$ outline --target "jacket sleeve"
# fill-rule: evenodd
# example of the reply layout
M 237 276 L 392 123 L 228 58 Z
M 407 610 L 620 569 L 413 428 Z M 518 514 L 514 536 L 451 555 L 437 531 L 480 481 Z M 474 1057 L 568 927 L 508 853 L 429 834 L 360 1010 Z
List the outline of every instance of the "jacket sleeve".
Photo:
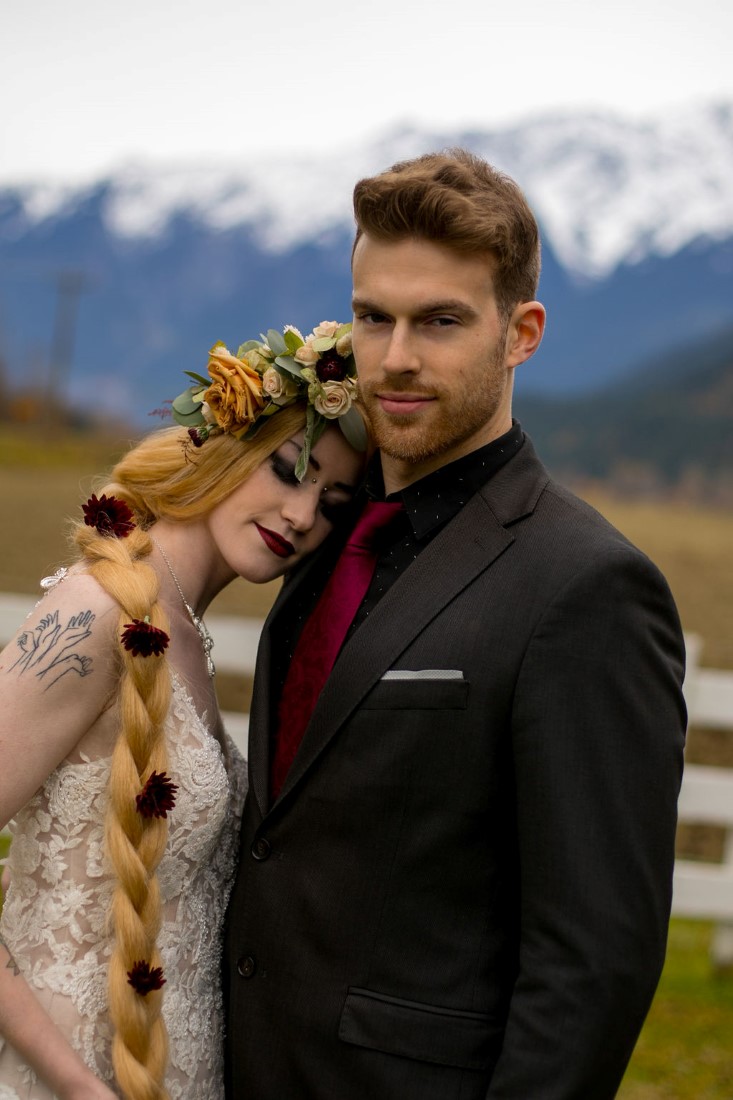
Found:
M 600 555 L 573 577 L 542 615 L 525 654 L 516 688 L 512 719 L 521 884 L 520 957 L 502 1051 L 486 1097 L 492 1100 L 610 1100 L 614 1097 L 656 989 L 664 959 L 671 898 L 677 799 L 680 787 L 686 718 L 681 688 L 684 672 L 684 647 L 678 616 L 664 578 L 642 554 L 627 545 L 618 545 Z

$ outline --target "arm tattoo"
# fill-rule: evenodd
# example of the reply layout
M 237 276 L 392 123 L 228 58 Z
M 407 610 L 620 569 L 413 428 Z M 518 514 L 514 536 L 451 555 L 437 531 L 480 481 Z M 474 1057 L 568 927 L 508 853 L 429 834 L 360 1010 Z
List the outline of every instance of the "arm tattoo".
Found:
M 0 946 L 3 946 L 8 955 L 8 960 L 6 964 L 6 969 L 11 969 L 16 976 L 20 974 L 20 970 L 1 932 L 0 933 Z
M 71 671 L 82 677 L 92 672 L 92 657 L 82 656 L 77 650 L 81 643 L 90 637 L 95 616 L 89 609 L 70 617 L 65 627 L 60 626 L 58 611 L 43 617 L 36 628 L 21 635 L 16 642 L 22 654 L 11 668 L 20 667 L 21 673 L 31 669 L 40 680 L 48 677 L 46 689 Z

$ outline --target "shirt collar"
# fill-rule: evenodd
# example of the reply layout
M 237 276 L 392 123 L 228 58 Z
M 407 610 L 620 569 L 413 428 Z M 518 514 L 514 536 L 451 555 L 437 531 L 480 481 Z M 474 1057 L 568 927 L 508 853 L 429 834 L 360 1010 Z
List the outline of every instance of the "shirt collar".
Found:
M 513 421 L 509 431 L 490 443 L 441 467 L 385 499 L 381 465 L 377 454 L 372 462 L 367 475 L 366 490 L 370 499 L 402 502 L 416 539 L 421 540 L 454 517 L 473 495 L 511 458 L 518 452 L 524 442 L 524 433 L 518 421 Z

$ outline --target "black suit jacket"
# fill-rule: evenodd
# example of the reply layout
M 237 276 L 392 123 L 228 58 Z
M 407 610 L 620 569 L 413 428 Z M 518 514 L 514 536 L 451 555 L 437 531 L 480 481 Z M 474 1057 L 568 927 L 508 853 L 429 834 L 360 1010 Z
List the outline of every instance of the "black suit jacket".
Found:
M 269 733 L 273 703 L 269 671 L 279 632 L 300 584 L 312 583 L 317 559 L 285 587 L 269 618 L 261 641 L 250 727 L 250 791 L 246 805 L 239 872 L 230 905 L 225 950 L 228 1097 L 247 1100 L 605 1100 L 614 1096 L 654 992 L 663 962 L 670 905 L 675 825 L 685 726 L 682 635 L 672 598 L 656 567 L 592 509 L 551 481 L 528 441 L 401 575 L 343 649 L 316 708 L 291 772 L 274 806 L 268 802 Z

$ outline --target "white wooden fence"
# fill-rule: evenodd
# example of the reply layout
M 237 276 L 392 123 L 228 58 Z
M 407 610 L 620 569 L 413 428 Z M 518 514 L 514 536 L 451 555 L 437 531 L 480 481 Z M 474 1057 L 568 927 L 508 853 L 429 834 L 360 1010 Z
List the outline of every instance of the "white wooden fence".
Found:
M 720 863 L 678 860 L 675 867 L 673 909 L 675 915 L 717 921 L 712 953 L 715 964 L 721 967 L 733 967 L 733 769 L 687 765 L 679 802 L 680 821 L 716 825 L 725 828 L 724 860 Z M 685 689 L 690 724 L 699 727 L 733 730 L 733 672 L 701 668 L 698 662 L 702 643 L 696 635 L 687 635 L 688 667 Z M 242 674 L 253 671 L 261 624 L 257 619 L 207 616 L 207 625 L 215 640 L 214 655 L 218 671 Z M 8 642 L 35 602 L 32 597 L 0 593 L 0 647 Z M 248 722 L 247 714 L 224 713 L 226 728 L 246 755 Z
M 733 769 L 687 764 L 679 800 L 679 818 L 682 823 L 716 825 L 724 830 L 722 862 L 718 863 L 678 859 L 675 866 L 673 904 L 673 913 L 678 916 L 717 921 L 711 949 L 712 962 L 719 970 L 733 969 Z M 701 649 L 701 638 L 689 634 L 686 639 L 688 654 L 685 690 L 690 726 L 733 731 L 733 672 L 700 668 L 698 663 Z

